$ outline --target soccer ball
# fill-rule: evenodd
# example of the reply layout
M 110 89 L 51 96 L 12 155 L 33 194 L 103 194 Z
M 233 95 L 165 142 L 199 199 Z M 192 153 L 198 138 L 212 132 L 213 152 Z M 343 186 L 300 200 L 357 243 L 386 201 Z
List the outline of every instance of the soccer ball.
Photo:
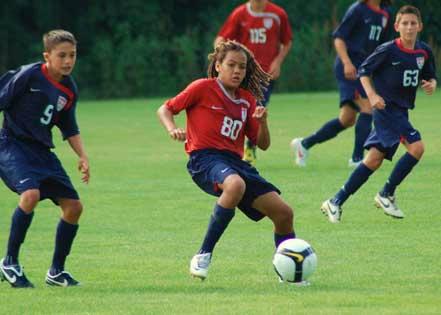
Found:
M 317 256 L 313 249 L 308 242 L 298 238 L 293 239 L 289 239 L 282 242 L 277 249 L 273 259 L 273 265 L 276 272 L 282 281 L 287 282 L 295 282 L 293 283 L 301 282 L 308 279 L 314 272 L 317 266 Z

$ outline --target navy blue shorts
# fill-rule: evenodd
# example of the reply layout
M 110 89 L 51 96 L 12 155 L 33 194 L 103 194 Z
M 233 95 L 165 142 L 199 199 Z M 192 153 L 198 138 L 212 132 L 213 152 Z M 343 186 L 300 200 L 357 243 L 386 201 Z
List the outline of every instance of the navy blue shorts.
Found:
M 13 191 L 20 194 L 30 189 L 40 189 L 40 200 L 50 199 L 56 204 L 58 204 L 58 199 L 63 198 L 79 200 L 79 196 L 56 155 L 47 148 L 37 143 L 19 140 L 8 135 L 3 131 L 0 135 L 0 176 L 7 186 Z
M 349 104 L 353 108 L 359 112 L 359 106 L 353 101 L 360 97 L 367 98 L 366 94 L 359 79 L 353 80 L 349 80 L 345 78 L 343 65 L 340 59 L 337 57 L 334 66 L 335 75 L 336 77 L 339 90 L 340 98 L 340 108 L 345 104 Z M 354 66 L 358 66 L 355 64 L 354 62 Z
M 387 105 L 384 110 L 379 110 L 375 109 L 373 112 L 373 116 L 374 128 L 365 143 L 364 147 L 367 149 L 374 147 L 385 154 L 385 158 L 391 161 L 401 141 L 406 141 L 409 143 L 413 143 L 421 140 L 421 136 L 418 130 L 415 129 L 410 122 L 408 116 L 408 110 L 391 105 Z
M 194 152 L 190 155 L 190 159 L 187 165 L 187 168 L 193 180 L 202 190 L 211 195 L 220 196 L 222 192 L 219 188 L 218 185 L 223 183 L 226 177 L 232 174 L 237 174 L 245 181 L 246 189 L 243 198 L 237 206 L 246 216 L 255 221 L 259 221 L 266 216 L 251 206 L 253 202 L 258 196 L 274 191 L 280 194 L 279 189 L 260 176 L 256 169 L 247 162 L 243 161 L 236 154 L 225 151 L 207 149 Z

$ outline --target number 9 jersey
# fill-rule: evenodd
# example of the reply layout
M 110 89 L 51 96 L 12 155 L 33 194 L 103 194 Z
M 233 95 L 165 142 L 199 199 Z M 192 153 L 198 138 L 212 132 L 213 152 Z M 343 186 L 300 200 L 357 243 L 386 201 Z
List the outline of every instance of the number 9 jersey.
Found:
M 386 105 L 392 105 L 406 109 L 413 109 L 417 90 L 422 79 L 427 80 L 436 79 L 436 70 L 434 58 L 431 48 L 424 42 L 417 40 L 414 49 L 408 49 L 403 46 L 400 39 L 397 39 L 380 45 L 361 65 L 358 70 L 358 76 L 372 76 L 373 83 L 377 94 L 381 96 L 385 101 Z
M 256 142 L 259 125 L 256 119 L 251 117 L 256 107 L 256 101 L 253 95 L 244 89 L 240 88 L 236 89 L 236 99 L 233 99 L 229 96 L 221 82 L 216 78 L 200 79 L 193 82 L 184 90 L 175 97 L 168 100 L 165 104 L 167 108 L 175 115 L 185 109 L 187 117 L 187 121 L 185 150 L 189 154 L 194 151 L 204 149 L 213 149 L 230 151 L 242 158 L 245 135 L 254 143 Z
M 49 76 L 48 71 L 44 63 L 39 62 L 23 66 L 16 70 L 7 72 L 0 79 L 0 111 L 4 111 L 4 117 L 3 128 L 11 135 L 19 139 L 35 142 L 49 148 L 54 148 L 51 129 L 55 125 L 61 130 L 64 139 L 77 135 L 79 131 L 75 115 L 75 111 L 77 96 L 77 88 L 71 76 L 66 76 L 59 82 L 55 81 Z

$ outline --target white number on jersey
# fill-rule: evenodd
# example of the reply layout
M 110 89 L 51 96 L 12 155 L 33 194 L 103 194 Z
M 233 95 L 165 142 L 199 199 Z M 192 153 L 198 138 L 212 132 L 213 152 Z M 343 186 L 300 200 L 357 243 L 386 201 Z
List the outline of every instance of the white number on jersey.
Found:
M 43 116 L 44 114 L 44 116 L 40 118 L 40 122 L 45 125 L 47 125 L 51 122 L 53 114 L 54 106 L 54 105 L 49 104 L 44 111 Z
M 266 43 L 266 38 L 267 40 L 266 33 L 266 29 L 264 28 L 258 28 L 256 29 L 250 29 L 250 42 L 254 44 L 262 44 Z
M 415 87 L 419 84 L 418 83 L 419 70 L 405 70 L 403 76 L 403 86 L 406 87 L 411 86 Z
M 371 25 L 371 29 L 369 35 L 369 40 L 373 40 L 378 41 L 382 31 L 382 27 L 380 26 L 375 25 Z
M 239 120 L 234 120 L 229 117 L 225 116 L 223 122 L 221 129 L 221 134 L 233 140 L 236 140 L 243 125 L 243 122 Z

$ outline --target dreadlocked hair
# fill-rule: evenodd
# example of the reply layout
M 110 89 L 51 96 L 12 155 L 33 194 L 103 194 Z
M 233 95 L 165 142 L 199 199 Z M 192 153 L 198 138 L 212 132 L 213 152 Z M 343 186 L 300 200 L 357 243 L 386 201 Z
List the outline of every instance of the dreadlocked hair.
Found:
M 217 45 L 212 53 L 208 55 L 209 65 L 208 64 L 207 74 L 209 78 L 214 78 L 218 76 L 218 72 L 216 69 L 216 62 L 222 63 L 229 51 L 239 51 L 244 52 L 247 58 L 246 73 L 245 77 L 239 86 L 247 90 L 260 102 L 264 100 L 264 93 L 263 91 L 269 84 L 271 76 L 262 69 L 260 65 L 256 60 L 252 52 L 247 49 L 244 45 L 232 40 L 227 40 L 229 41 L 221 42 Z

